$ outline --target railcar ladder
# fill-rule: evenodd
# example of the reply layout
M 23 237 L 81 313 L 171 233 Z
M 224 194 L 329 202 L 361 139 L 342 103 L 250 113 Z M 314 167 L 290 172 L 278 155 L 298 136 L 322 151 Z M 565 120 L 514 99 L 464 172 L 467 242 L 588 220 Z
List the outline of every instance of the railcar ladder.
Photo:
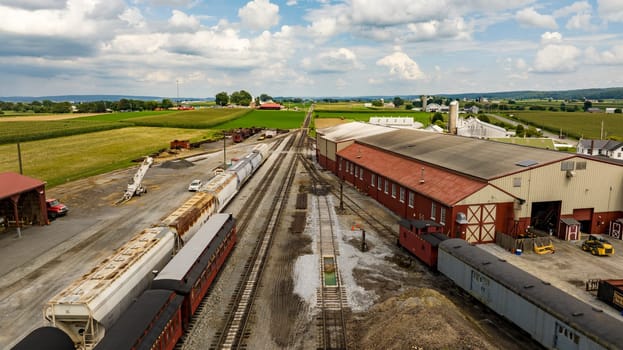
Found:
M 147 171 L 153 163 L 153 157 L 146 157 L 143 161 L 141 165 L 135 174 L 133 178 L 133 182 L 128 184 L 125 192 L 123 196 L 117 203 L 118 204 L 128 201 L 135 195 L 139 195 L 146 192 L 146 189 L 142 186 L 142 181 Z

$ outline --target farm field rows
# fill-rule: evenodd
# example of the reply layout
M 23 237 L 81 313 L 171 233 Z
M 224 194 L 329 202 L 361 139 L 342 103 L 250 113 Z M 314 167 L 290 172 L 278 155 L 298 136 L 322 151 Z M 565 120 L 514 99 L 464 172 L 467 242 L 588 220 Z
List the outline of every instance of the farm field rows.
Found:
M 578 112 L 524 111 L 515 112 L 514 111 L 510 113 L 516 118 L 530 123 L 538 128 L 547 129 L 554 132 L 557 132 L 562 129 L 562 133 L 577 138 L 590 138 L 599 139 L 601 131 L 601 124 L 603 120 L 605 138 L 613 136 L 623 140 L 623 115 L 619 114 L 594 113 Z
M 203 130 L 139 127 L 129 127 L 121 129 L 111 130 L 44 140 L 34 141 L 21 143 L 22 162 L 24 175 L 36 178 L 47 182 L 47 188 L 70 181 L 127 167 L 133 164 L 131 160 L 153 153 L 158 150 L 168 148 L 170 141 L 176 139 L 189 139 L 194 142 L 206 138 L 215 133 Z M 19 172 L 17 149 L 15 144 L 0 145 L 0 172 L 10 171 Z
M 238 118 L 218 125 L 218 128 L 226 130 L 238 128 L 257 127 L 261 127 L 283 129 L 291 129 L 300 127 L 307 111 L 298 111 L 258 110 L 253 110 L 253 111 Z

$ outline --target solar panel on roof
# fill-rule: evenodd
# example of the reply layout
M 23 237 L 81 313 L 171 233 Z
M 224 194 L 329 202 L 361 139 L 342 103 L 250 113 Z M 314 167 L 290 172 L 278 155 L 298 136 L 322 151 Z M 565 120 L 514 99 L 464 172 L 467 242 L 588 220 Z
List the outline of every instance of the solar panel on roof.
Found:
M 519 166 L 526 167 L 527 167 L 538 164 L 538 162 L 533 160 L 525 160 L 514 163 Z

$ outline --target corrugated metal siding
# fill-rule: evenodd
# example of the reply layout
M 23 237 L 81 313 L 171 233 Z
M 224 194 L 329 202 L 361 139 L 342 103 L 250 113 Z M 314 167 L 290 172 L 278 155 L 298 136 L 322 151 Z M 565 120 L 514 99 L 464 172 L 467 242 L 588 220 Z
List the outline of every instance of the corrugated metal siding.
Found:
M 623 167 L 597 161 L 575 157 L 572 161 L 581 162 L 586 161 L 586 170 L 574 170 L 574 177 L 567 177 L 567 171 L 561 171 L 561 162 L 557 162 L 550 165 L 531 169 L 524 172 L 511 175 L 494 180 L 491 183 L 519 198 L 525 199 L 528 203 L 522 206 L 521 217 L 530 217 L 532 202 L 555 201 L 562 201 L 561 215 L 572 215 L 575 208 L 594 208 L 596 212 L 623 211 Z M 513 178 L 521 178 L 521 187 L 513 187 Z
M 494 187 L 489 185 L 463 199 L 456 204 L 459 205 L 482 204 L 489 203 L 496 203 L 513 202 L 514 197 Z

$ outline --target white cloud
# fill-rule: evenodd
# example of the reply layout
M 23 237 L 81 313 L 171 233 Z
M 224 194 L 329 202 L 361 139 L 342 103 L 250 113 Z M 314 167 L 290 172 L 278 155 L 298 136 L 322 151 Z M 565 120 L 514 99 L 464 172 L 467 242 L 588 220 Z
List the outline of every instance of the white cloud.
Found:
M 181 11 L 177 10 L 173 10 L 172 15 L 169 19 L 169 23 L 172 27 L 180 29 L 184 29 L 186 30 L 193 31 L 197 30 L 200 26 L 200 21 L 196 17 L 192 15 L 188 15 Z
M 598 8 L 598 12 L 600 16 L 604 19 L 615 22 L 623 22 L 623 2 L 619 0 L 597 0 Z
M 292 6 L 297 5 L 297 0 L 288 0 L 286 3 L 287 6 Z
M 2 4 L 12 7 L 31 10 L 52 9 L 61 9 L 65 7 L 67 0 L 1 0 Z
M 608 50 L 602 52 L 598 52 L 594 47 L 587 48 L 586 53 L 586 59 L 588 63 L 596 64 L 613 65 L 623 65 L 623 45 L 617 45 Z
M 591 30 L 592 26 L 591 23 L 592 15 L 588 13 L 578 13 L 570 18 L 566 24 L 566 28 L 572 30 Z
M 544 15 L 537 12 L 533 7 L 529 7 L 519 11 L 516 13 L 515 18 L 522 26 L 531 27 L 545 28 L 550 29 L 556 29 L 558 26 L 554 17 L 550 15 Z
M 523 70 L 527 68 L 527 64 L 525 60 L 521 58 L 520 58 L 515 61 L 515 67 L 520 70 Z
M 535 72 L 548 73 L 555 73 L 572 72 L 576 70 L 578 66 L 578 59 L 581 53 L 579 49 L 572 45 L 558 44 L 549 44 L 537 52 L 533 66 Z
M 558 32 L 546 32 L 541 35 L 541 43 L 543 44 L 547 44 L 558 43 L 562 42 L 562 36 L 563 35 Z
M 446 19 L 442 21 L 435 20 L 424 22 L 410 24 L 406 25 L 409 30 L 405 39 L 407 41 L 411 41 L 432 40 L 444 38 L 469 38 L 472 29 L 467 26 L 462 18 L 455 18 L 453 19 Z
M 409 80 L 413 80 L 422 79 L 424 76 L 417 63 L 409 57 L 409 56 L 402 52 L 395 52 L 392 54 L 384 57 L 376 62 L 377 65 L 389 67 L 389 73 L 392 75 L 397 75 L 400 79 Z
M 139 8 L 133 7 L 135 8 L 130 8 L 126 9 L 123 13 L 119 15 L 119 19 L 126 22 L 132 27 L 137 28 L 141 28 L 145 27 L 145 20 Z
M 361 67 L 360 63 L 357 60 L 356 54 L 348 48 L 340 48 L 336 50 L 323 52 L 319 54 L 313 59 L 305 58 L 302 62 L 302 66 L 308 71 L 315 73 L 344 73 Z
M 269 0 L 254 0 L 249 2 L 242 8 L 238 12 L 238 14 L 241 19 L 243 25 L 248 28 L 255 30 L 263 30 L 271 28 L 279 23 L 279 6 L 270 2 Z
M 591 12 L 592 8 L 591 4 L 586 1 L 577 1 L 577 2 L 559 9 L 553 12 L 553 16 L 558 17 L 566 17 L 572 14 L 576 14 L 580 13 Z

